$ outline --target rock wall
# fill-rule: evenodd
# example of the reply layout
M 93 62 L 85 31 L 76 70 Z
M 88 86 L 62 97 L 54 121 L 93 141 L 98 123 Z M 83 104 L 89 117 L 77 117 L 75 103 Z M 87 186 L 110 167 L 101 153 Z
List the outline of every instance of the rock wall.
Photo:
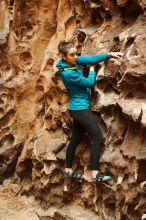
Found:
M 60 207 L 67 203 L 72 210 L 75 204 L 80 205 L 84 211 L 90 211 L 96 215 L 90 219 L 98 219 L 115 220 L 132 220 L 145 219 L 146 207 L 146 174 L 145 170 L 146 164 L 146 37 L 146 0 L 73 0 L 57 0 L 53 1 L 47 0 L 40 1 L 36 0 L 0 0 L 0 52 L 1 56 L 0 65 L 0 167 L 1 183 L 7 178 L 11 178 L 12 182 L 16 182 L 22 186 L 20 193 L 29 195 L 33 194 L 43 207 L 47 208 L 51 206 Z M 113 51 L 120 51 L 125 54 L 124 60 L 118 61 L 111 59 L 97 66 L 98 73 L 97 78 L 97 84 L 91 92 L 92 98 L 92 110 L 103 132 L 104 142 L 101 152 L 100 167 L 101 171 L 110 173 L 113 177 L 113 181 L 108 185 L 94 185 L 88 182 L 71 182 L 66 188 L 63 177 L 65 153 L 70 137 L 71 126 L 72 120 L 68 112 L 68 97 L 62 82 L 55 74 L 55 64 L 58 58 L 57 46 L 60 40 L 73 40 L 82 55 L 92 55 L 98 53 Z M 90 171 L 90 138 L 86 135 L 77 150 L 74 162 L 74 168 L 84 172 L 88 175 Z M 70 215 L 57 214 L 47 219 L 73 219 Z M 84 68 L 86 74 L 89 68 Z M 88 213 L 84 219 L 89 219 Z

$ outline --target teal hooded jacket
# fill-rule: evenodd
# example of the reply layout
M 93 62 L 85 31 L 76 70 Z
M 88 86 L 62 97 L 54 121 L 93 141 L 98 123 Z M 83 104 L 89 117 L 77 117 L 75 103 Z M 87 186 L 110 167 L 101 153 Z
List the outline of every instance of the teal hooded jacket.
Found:
M 56 66 L 59 70 L 59 73 L 68 93 L 69 99 L 69 110 L 78 110 L 89 109 L 90 107 L 90 89 L 94 86 L 96 78 L 96 74 L 95 71 L 89 71 L 89 73 L 88 77 L 84 77 L 82 72 L 80 68 L 80 65 L 92 65 L 99 62 L 103 61 L 109 58 L 109 55 L 105 53 L 106 54 L 100 54 L 92 56 L 78 56 L 77 59 L 77 63 L 75 66 L 71 66 L 64 62 L 62 59 L 57 62 Z

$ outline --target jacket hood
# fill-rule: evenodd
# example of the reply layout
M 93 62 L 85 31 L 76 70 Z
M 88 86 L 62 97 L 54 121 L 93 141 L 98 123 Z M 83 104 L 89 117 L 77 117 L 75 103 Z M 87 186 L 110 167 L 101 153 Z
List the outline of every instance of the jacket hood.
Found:
M 67 64 L 66 64 L 62 59 L 58 61 L 56 65 L 56 67 L 60 70 L 64 70 L 62 69 L 67 68 L 72 67 Z

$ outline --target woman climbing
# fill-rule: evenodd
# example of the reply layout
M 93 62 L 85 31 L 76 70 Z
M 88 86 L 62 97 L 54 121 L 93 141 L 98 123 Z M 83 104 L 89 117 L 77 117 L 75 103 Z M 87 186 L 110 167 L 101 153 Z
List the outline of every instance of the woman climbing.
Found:
M 102 142 L 102 134 L 100 129 L 90 109 L 90 89 L 95 85 L 96 74 L 94 70 L 94 65 L 99 62 L 103 61 L 111 57 L 115 58 L 119 58 L 124 54 L 115 52 L 110 53 L 106 53 L 92 56 L 77 56 L 77 50 L 74 44 L 70 42 L 61 41 L 58 46 L 59 53 L 60 53 L 63 59 L 59 60 L 56 66 L 59 70 L 59 75 L 60 75 L 69 95 L 69 113 L 73 119 L 72 134 L 71 141 L 67 147 L 66 154 L 66 159 L 65 178 L 81 180 L 84 177 L 82 173 L 80 173 L 73 171 L 72 166 L 73 161 L 76 149 L 80 142 L 84 132 L 87 132 L 91 138 L 91 152 L 90 156 L 92 176 L 91 181 L 95 183 L 98 182 L 104 182 L 108 181 L 112 179 L 112 177 L 108 175 L 102 174 L 99 171 L 99 158 L 100 146 Z M 89 73 L 88 77 L 84 77 L 79 65 L 86 65 L 90 65 Z

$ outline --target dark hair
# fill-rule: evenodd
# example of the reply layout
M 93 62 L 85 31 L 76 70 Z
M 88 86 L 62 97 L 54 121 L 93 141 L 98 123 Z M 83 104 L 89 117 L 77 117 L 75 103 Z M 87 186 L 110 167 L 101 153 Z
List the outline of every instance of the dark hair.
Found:
M 60 41 L 59 46 L 58 44 L 58 49 L 59 53 L 64 54 L 62 55 L 67 55 L 67 49 L 69 49 L 75 47 L 74 43 L 70 42 L 72 41 L 65 42 L 67 41 Z

